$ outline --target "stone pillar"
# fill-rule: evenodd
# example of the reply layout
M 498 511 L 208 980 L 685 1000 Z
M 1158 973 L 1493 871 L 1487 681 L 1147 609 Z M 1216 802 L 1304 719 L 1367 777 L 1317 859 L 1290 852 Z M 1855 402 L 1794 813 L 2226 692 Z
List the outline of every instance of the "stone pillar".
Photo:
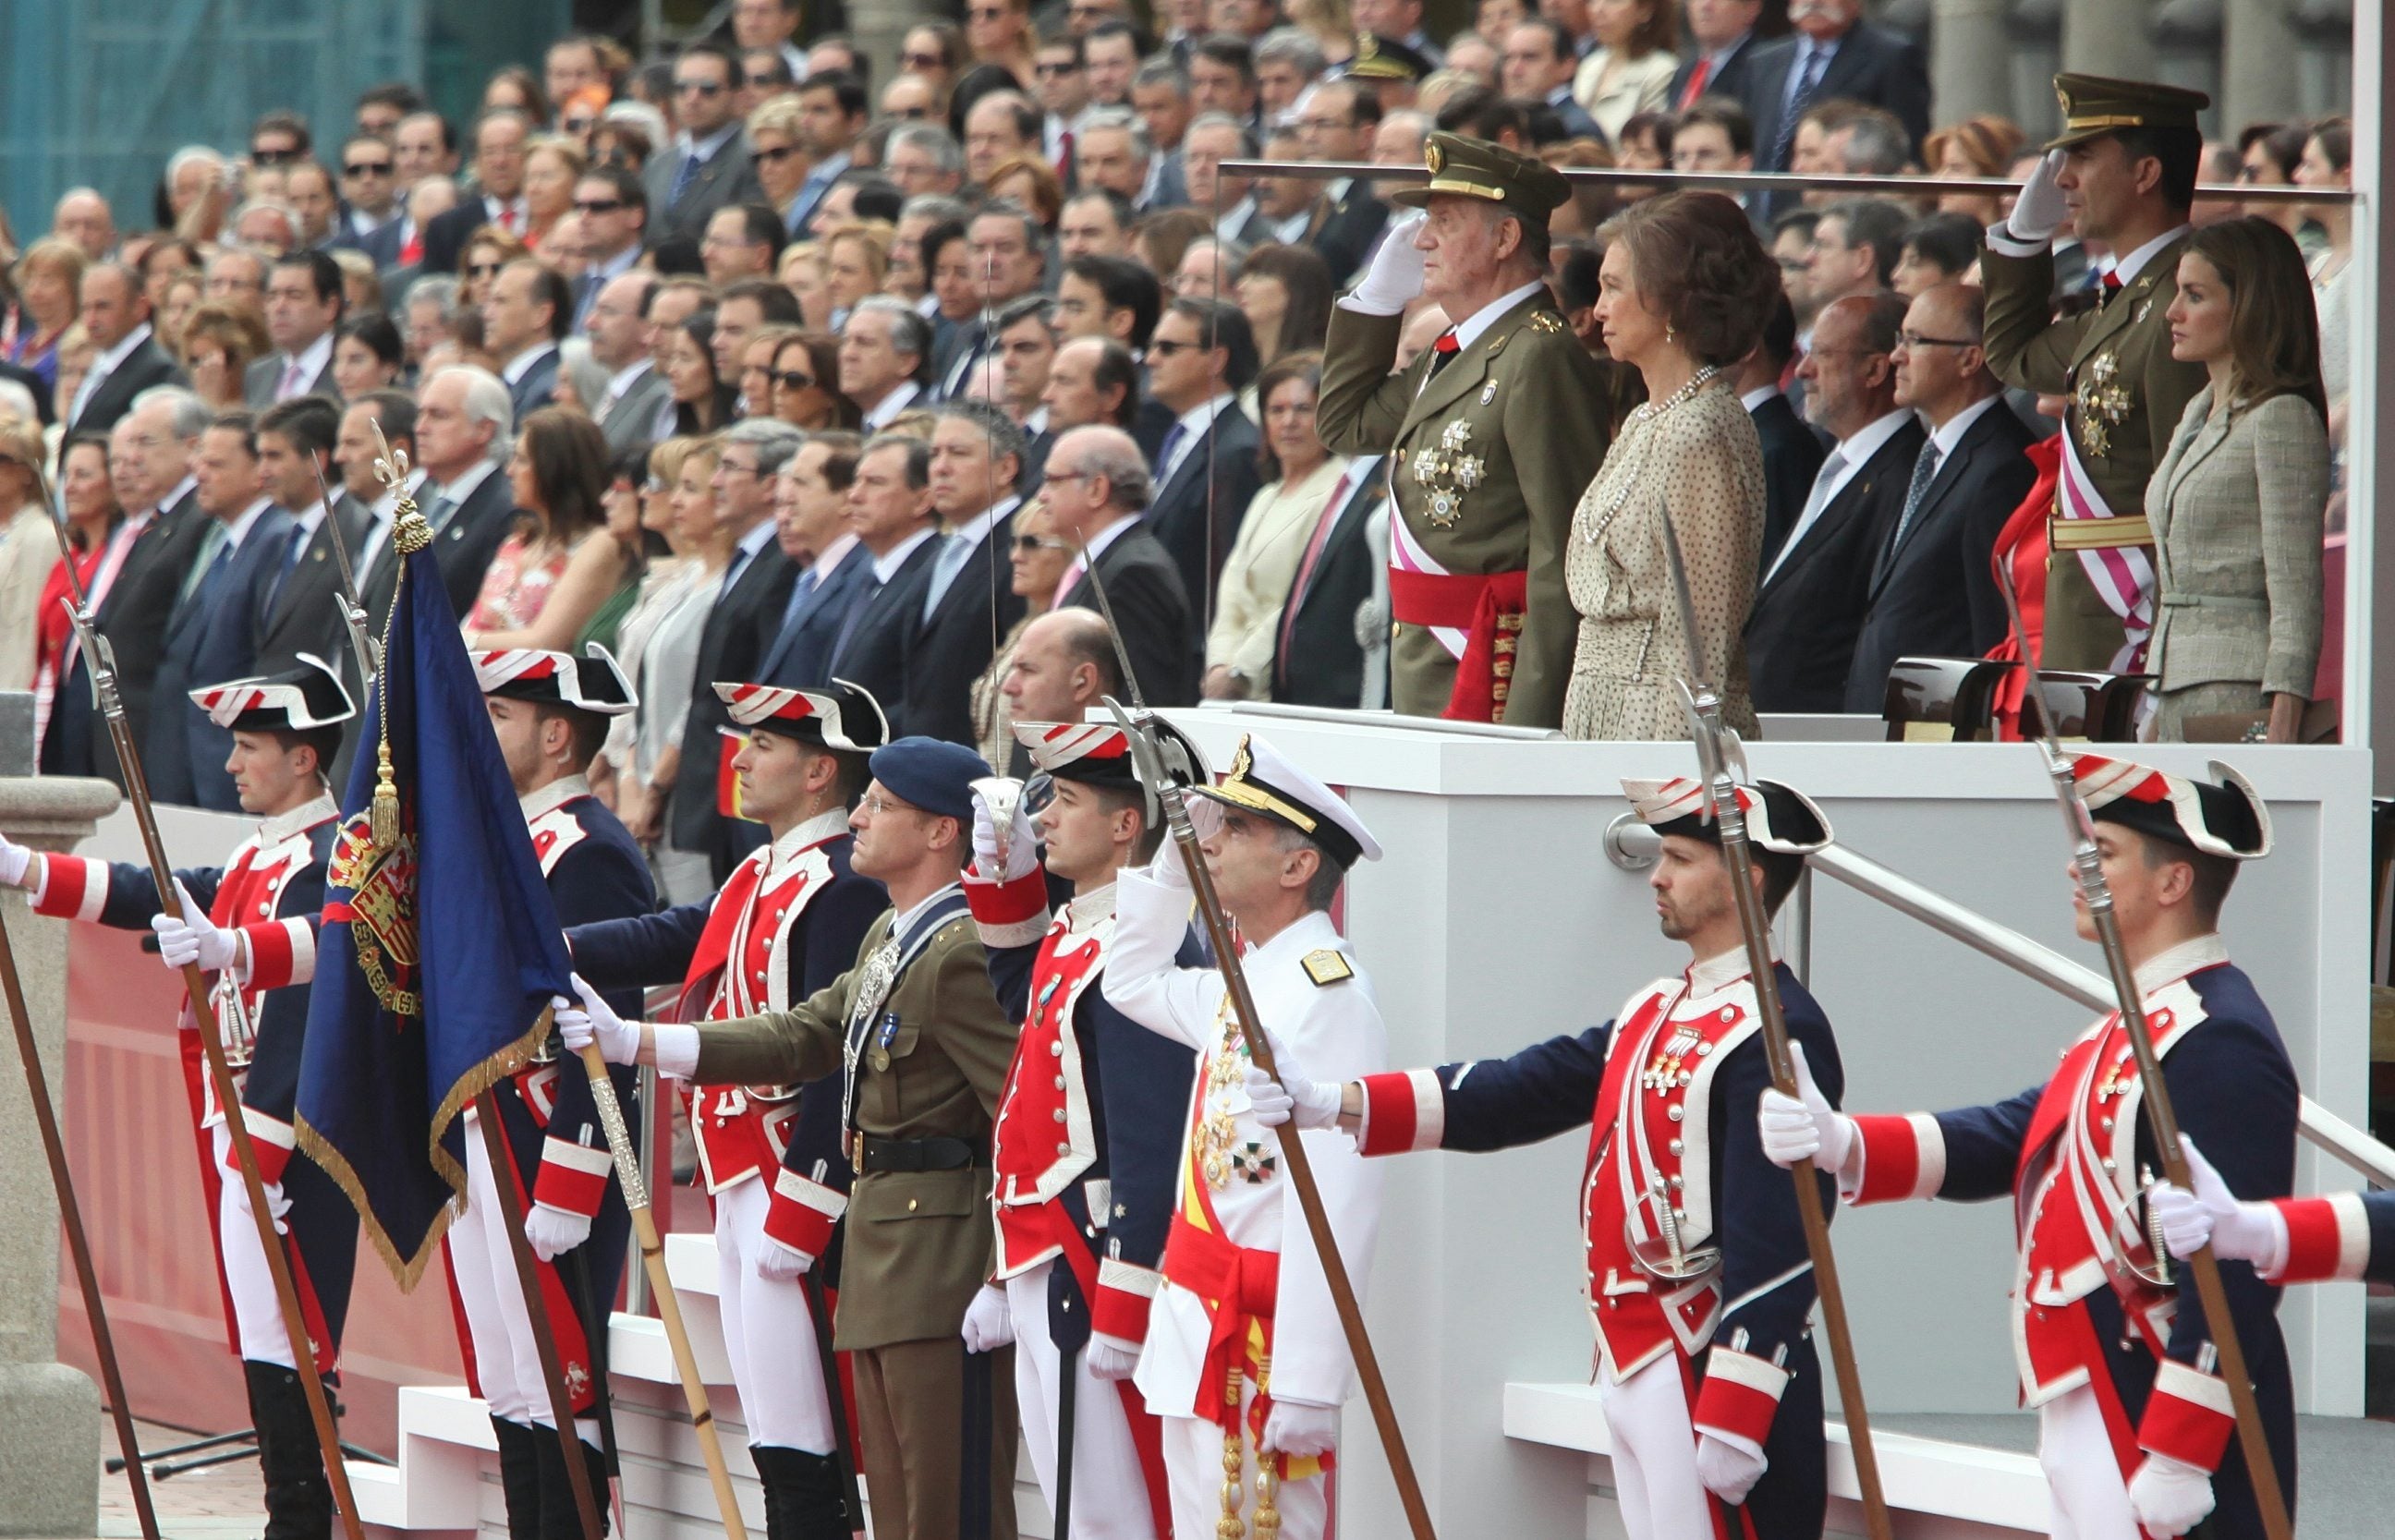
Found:
M 60 1246 L 58 1208 L 9 1026 L 0 1077 L 0 1535 L 50 1536 L 96 1534 L 101 1415 L 97 1389 L 83 1373 L 56 1361 Z M 98 780 L 31 777 L 32 697 L 16 691 L 0 695 L 0 831 L 18 843 L 65 850 L 92 834 L 97 820 L 116 805 L 116 789 Z M 12 889 L 0 896 L 0 922 L 6 922 L 52 1095 L 62 1094 L 65 1076 L 66 924 L 33 915 L 21 892 Z
M 2155 80 L 2155 55 L 2150 29 L 2150 7 L 2146 0 L 2072 0 L 2063 7 L 2061 70 L 2133 80 Z
M 2008 0 L 1935 0 L 1931 35 L 1930 80 L 1937 124 L 1953 123 L 1984 113 L 2012 116 L 2014 110 L 2011 75 L 2012 49 L 2007 22 Z

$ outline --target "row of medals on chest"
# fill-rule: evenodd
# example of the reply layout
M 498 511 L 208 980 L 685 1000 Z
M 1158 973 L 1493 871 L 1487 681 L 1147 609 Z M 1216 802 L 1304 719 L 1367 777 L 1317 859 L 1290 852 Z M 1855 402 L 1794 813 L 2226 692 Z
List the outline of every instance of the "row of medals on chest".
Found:
M 1251 1185 L 1264 1185 L 1278 1175 L 1277 1149 L 1260 1140 L 1240 1140 L 1237 1137 L 1237 1106 L 1244 1103 L 1246 1069 L 1250 1057 L 1245 1039 L 1227 1000 L 1220 1012 L 1220 1038 L 1208 1059 L 1202 1113 L 1193 1138 L 1191 1155 L 1198 1172 L 1213 1191 L 1226 1191 L 1235 1177 Z

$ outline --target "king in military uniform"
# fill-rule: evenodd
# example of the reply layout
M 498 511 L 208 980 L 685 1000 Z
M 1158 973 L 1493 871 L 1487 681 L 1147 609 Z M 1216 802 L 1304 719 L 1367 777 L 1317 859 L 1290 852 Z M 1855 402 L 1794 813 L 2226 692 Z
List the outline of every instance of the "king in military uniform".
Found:
M 257 828 L 220 866 L 177 872 L 183 917 L 171 921 L 162 913 L 149 867 L 27 849 L 0 837 L 0 881 L 30 889 L 37 913 L 132 929 L 155 928 L 168 967 L 195 964 L 212 978 L 212 1001 L 271 1207 L 292 1242 L 286 1252 L 309 1337 L 312 1372 L 330 1376 L 337 1364 L 356 1255 L 357 1212 L 329 1175 L 294 1147 L 293 1116 L 315 957 L 316 924 L 339 811 L 324 780 L 354 710 L 336 670 L 304 653 L 292 671 L 192 691 L 190 698 L 232 742 L 225 768 Z M 299 1371 L 204 1056 L 196 1023 L 186 1007 L 178 1038 L 199 1139 L 200 1168 L 233 1348 L 243 1363 L 272 1540 L 329 1540 L 334 1503 Z
M 1569 193 L 1564 177 L 1537 160 L 1477 139 L 1435 132 L 1423 151 L 1432 180 L 1392 195 L 1426 215 L 1391 229 L 1358 285 L 1331 311 L 1317 417 L 1322 441 L 1337 454 L 1390 455 L 1393 520 L 1390 561 L 1392 704 L 1401 713 L 1542 727 L 1558 725 L 1580 621 L 1565 587 L 1563 551 L 1575 507 L 1607 452 L 1608 412 L 1601 368 L 1568 329 L 1546 284 L 1549 215 Z M 1392 374 L 1407 310 L 1420 298 L 1441 306 L 1451 323 L 1406 370 Z
M 2051 519 L 2042 656 L 2048 668 L 2134 671 L 2142 661 L 2157 604 L 2152 533 L 2146 515 L 2146 484 L 2168 447 L 2187 403 L 2208 381 L 2203 365 L 2174 360 L 2168 323 L 2203 147 L 2196 114 L 2210 104 L 2201 92 L 2067 72 L 2054 77 L 2065 125 L 2005 221 L 1990 229 L 1982 267 L 1986 293 L 1985 349 L 1991 370 L 2008 386 L 2068 399 L 2060 473 Z M 2060 317 L 2054 314 L 2052 236 L 2071 217 L 2082 240 L 2102 243 L 2112 255 L 2096 309 Z
M 1318 1084 L 1283 1057 L 1279 1086 L 1251 1071 L 1249 1089 L 1264 1123 L 1349 1130 L 1367 1156 L 1432 1149 L 1482 1152 L 1516 1148 L 1584 1127 L 1591 1131 L 1579 1203 L 1602 1411 L 1611 1434 L 1624 1527 L 1634 1540 L 1714 1534 L 1714 1499 L 1743 1511 L 1728 1533 L 1753 1540 L 1816 1540 L 1828 1497 L 1821 1376 L 1808 1323 L 1816 1294 L 1805 1234 L 1787 1177 L 1765 1158 L 1753 1113 L 1770 1081 L 1756 996 L 1718 831 L 1700 782 L 1624 781 L 1634 811 L 1662 837 L 1652 876 L 1665 935 L 1689 949 L 1685 970 L 1641 987 L 1609 1024 L 1537 1044 L 1505 1059 L 1365 1076 L 1343 1086 Z M 1831 832 L 1821 811 L 1794 789 L 1766 781 L 1741 790 L 1765 905 L 1775 911 Z M 1784 964 L 1774 967 L 1790 1034 L 1835 1097 L 1842 1083 L 1835 1042 L 1823 1011 Z

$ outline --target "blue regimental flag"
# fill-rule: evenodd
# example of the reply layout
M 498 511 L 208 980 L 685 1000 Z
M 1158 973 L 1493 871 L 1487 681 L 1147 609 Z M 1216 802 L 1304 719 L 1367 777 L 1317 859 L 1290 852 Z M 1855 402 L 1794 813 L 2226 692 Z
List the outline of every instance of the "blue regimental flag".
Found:
M 298 1145 L 342 1185 L 403 1290 L 413 1287 L 446 1225 L 452 1198 L 466 1191 L 461 1113 L 481 1091 L 523 1064 L 541 1042 L 550 995 L 568 994 L 570 962 L 534 849 L 420 519 L 404 504 L 392 535 L 404 561 L 385 641 L 385 657 L 333 851 L 298 1096 Z

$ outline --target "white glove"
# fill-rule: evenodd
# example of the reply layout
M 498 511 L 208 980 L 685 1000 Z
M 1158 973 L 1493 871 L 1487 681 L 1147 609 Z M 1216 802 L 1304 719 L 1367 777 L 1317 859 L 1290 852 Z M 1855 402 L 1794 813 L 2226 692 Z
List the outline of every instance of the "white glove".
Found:
M 1246 1088 L 1256 1121 L 1271 1128 L 1293 1122 L 1298 1130 L 1329 1130 L 1337 1129 L 1344 1094 L 1342 1084 L 1324 1084 L 1307 1078 L 1281 1038 L 1266 1029 L 1267 1042 L 1279 1074 L 1277 1081 L 1250 1060 L 1245 1071 Z
M 0 836 L 0 886 L 22 888 L 27 872 L 31 869 L 36 853 L 30 849 Z
M 578 973 L 571 979 L 580 1004 L 562 1003 L 552 997 L 554 1018 L 566 1050 L 577 1055 L 589 1044 L 596 1042 L 606 1062 L 629 1066 L 637 1063 L 641 1036 L 639 1022 L 624 1022 Z
M 1141 1356 L 1138 1346 L 1102 1333 L 1093 1333 L 1083 1349 L 1083 1360 L 1093 1377 L 1105 1381 L 1121 1381 L 1130 1379 L 1135 1371 Z
M 548 1262 L 578 1246 L 589 1239 L 592 1225 L 591 1218 L 536 1202 L 526 1214 L 524 1232 L 531 1249 L 541 1261 Z
M 1351 310 L 1376 316 L 1396 316 L 1424 291 L 1424 254 L 1414 244 L 1428 215 L 1419 212 L 1389 227 L 1375 254 L 1364 278 L 1348 296 L 1344 305 Z
M 1852 1119 L 1833 1110 L 1815 1084 L 1801 1044 L 1791 1043 L 1790 1049 L 1800 1095 L 1793 1099 L 1774 1088 L 1766 1088 L 1759 1098 L 1758 1125 L 1764 1152 L 1775 1164 L 1789 1169 L 1808 1159 L 1819 1169 L 1834 1174 L 1842 1170 L 1854 1148 L 1858 1131 Z
M 985 1283 L 975 1295 L 963 1320 L 960 1335 L 968 1353 L 987 1353 L 1013 1343 L 1014 1334 L 1005 1293 L 999 1286 Z
M 786 1282 L 797 1279 L 809 1271 L 816 1259 L 813 1255 L 787 1245 L 768 1235 L 759 1237 L 759 1249 L 755 1264 L 756 1270 L 761 1278 Z
M 1148 876 L 1161 885 L 1186 891 L 1193 887 L 1176 838 L 1167 836 L 1148 866 Z M 1184 795 L 1184 807 L 1198 840 L 1201 845 L 1220 834 L 1224 823 L 1224 814 L 1222 805 L 1210 796 Z
M 275 1220 L 278 1233 L 288 1229 L 282 1222 L 292 1205 L 280 1182 L 268 1182 L 263 1185 L 270 1211 Z M 253 1214 L 247 1182 L 235 1171 L 225 1177 L 235 1204 L 243 1214 Z
M 2169 1183 L 2157 1184 L 2149 1191 L 2148 1201 L 2160 1223 L 2165 1244 L 2174 1256 L 2184 1259 L 2209 1244 L 2217 1257 L 2253 1262 L 2267 1275 L 2283 1268 L 2287 1240 L 2284 1218 L 2272 1204 L 2238 1201 L 2190 1137 L 2181 1135 L 2182 1149 L 2190 1166 L 2192 1193 Z
M 2215 1499 L 2209 1472 L 2150 1451 L 2128 1484 L 2128 1497 L 2144 1533 L 2160 1540 L 2172 1540 L 2191 1529 L 2213 1510 Z
M 1696 1454 L 1697 1473 L 1707 1491 L 1732 1507 L 1741 1505 L 1768 1467 L 1764 1455 L 1707 1433 L 1700 1435 Z
M 1339 1408 L 1305 1402 L 1275 1398 L 1259 1441 L 1260 1448 L 1292 1458 L 1315 1457 L 1335 1450 L 1339 1425 Z
M 972 842 L 976 874 L 993 880 L 1010 883 L 1028 875 L 1039 866 L 1039 835 L 1020 796 L 1014 801 L 1006 839 L 1006 860 L 1001 863 L 999 858 L 999 839 L 993 812 L 984 790 L 977 784 L 973 791 L 974 814 Z
M 152 916 L 151 927 L 159 939 L 161 955 L 167 967 L 177 969 L 195 964 L 205 972 L 220 972 L 232 966 L 239 952 L 237 932 L 219 928 L 207 918 L 205 910 L 195 902 L 179 877 L 175 888 L 182 914 L 173 918 L 162 912 Z
M 2049 241 L 2070 214 L 2057 178 L 2067 158 L 2064 150 L 2050 150 L 2024 184 L 2005 222 L 2005 232 L 2018 241 L 2034 244 Z

